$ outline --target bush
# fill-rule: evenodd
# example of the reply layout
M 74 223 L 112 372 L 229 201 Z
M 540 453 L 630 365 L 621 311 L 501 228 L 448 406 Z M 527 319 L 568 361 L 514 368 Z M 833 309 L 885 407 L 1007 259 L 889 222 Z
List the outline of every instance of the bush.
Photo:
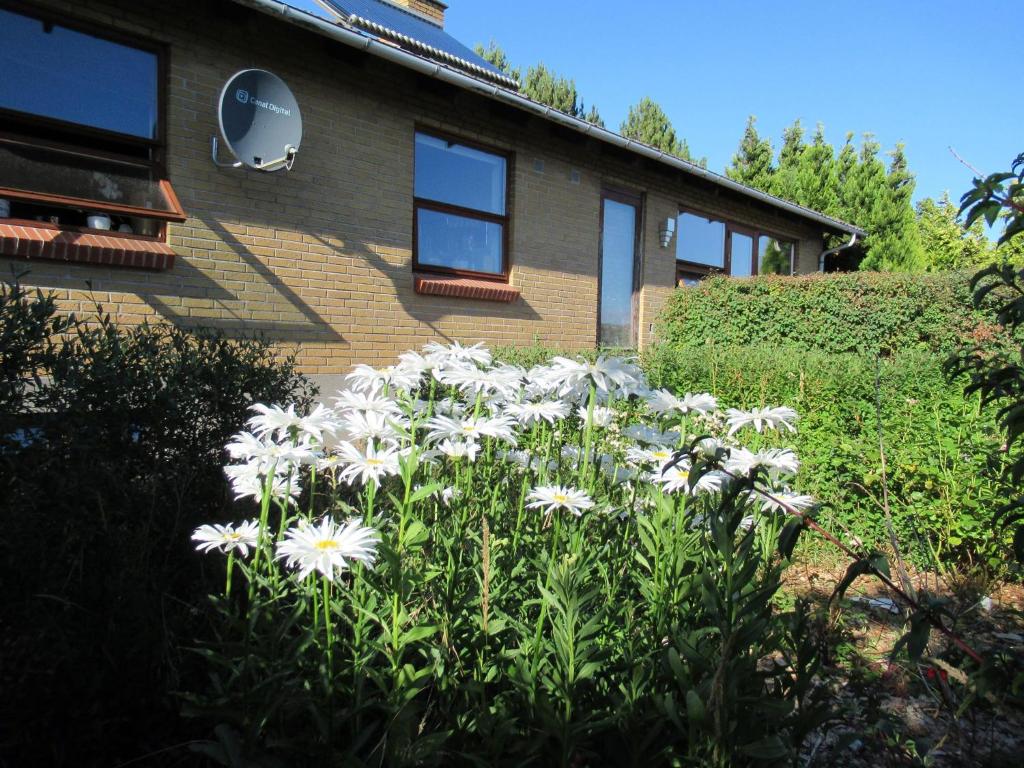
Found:
M 874 546 L 885 546 L 888 540 L 883 521 L 876 393 L 876 359 L 865 355 L 828 353 L 784 346 L 709 344 L 676 350 L 664 345 L 648 355 L 644 363 L 653 384 L 681 392 L 709 390 L 744 408 L 782 402 L 793 406 L 803 415 L 793 443 L 802 460 L 800 486 L 824 502 L 821 520 Z M 912 351 L 877 362 L 881 397 L 881 419 L 887 460 L 890 501 L 900 542 L 919 564 L 980 563 L 998 569 L 1003 561 L 999 547 L 1002 539 L 993 532 L 993 512 L 1005 499 L 1005 492 L 989 457 L 1001 442 L 993 414 L 980 411 L 978 396 L 964 396 L 962 383 L 945 380 L 941 356 L 924 351 Z
M 965 341 L 996 340 L 1005 343 L 1004 333 L 984 312 L 970 308 L 970 274 L 957 272 L 928 275 L 881 273 L 858 273 L 783 277 L 769 276 L 750 279 L 711 278 L 685 290 L 676 291 L 665 307 L 659 338 L 671 347 L 690 349 L 710 342 L 721 346 L 766 344 L 831 353 L 888 354 L 911 350 L 948 354 Z
M 277 360 L 269 345 L 261 340 L 233 342 L 211 333 L 189 332 L 164 324 L 120 329 L 102 315 L 89 325 L 58 316 L 53 298 L 4 284 L 0 293 L 1 385 L 7 407 L 0 433 L 0 481 L 5 493 L 5 528 L 0 543 L 0 578 L 3 584 L 0 723 L 0 762 L 23 765 L 112 765 L 168 745 L 180 732 L 172 691 L 188 671 L 178 646 L 192 642 L 197 618 L 189 603 L 206 583 L 184 535 L 200 520 L 223 518 L 231 502 L 221 470 L 224 441 L 246 421 L 252 402 L 293 399 L 307 404 L 313 392 L 289 359 Z

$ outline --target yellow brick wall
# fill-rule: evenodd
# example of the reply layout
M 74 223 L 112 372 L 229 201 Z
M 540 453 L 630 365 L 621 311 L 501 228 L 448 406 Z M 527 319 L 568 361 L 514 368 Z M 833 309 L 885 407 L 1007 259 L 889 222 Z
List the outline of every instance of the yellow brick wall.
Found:
M 593 347 L 596 340 L 600 195 L 603 185 L 644 192 L 643 287 L 638 296 L 639 338 L 646 344 L 662 303 L 674 286 L 674 242 L 668 250 L 659 247 L 658 226 L 681 205 L 708 210 L 799 240 L 798 271 L 814 271 L 821 243 L 817 229 L 656 165 L 474 95 L 440 84 L 228 2 L 137 2 L 131 6 L 98 0 L 47 0 L 40 5 L 169 43 L 169 174 L 189 221 L 170 226 L 170 242 L 179 256 L 173 269 L 159 273 L 39 261 L 30 262 L 25 282 L 58 290 L 64 308 L 87 314 L 96 299 L 119 320 L 163 319 L 184 325 L 214 327 L 236 336 L 261 334 L 298 353 L 301 367 L 309 374 L 337 376 L 356 362 L 386 363 L 403 350 L 436 339 L 504 345 L 540 343 L 570 349 Z M 414 130 L 429 125 L 511 151 L 511 281 L 522 297 L 510 304 L 417 295 L 413 290 L 411 259 Z M 246 66 L 266 68 L 280 75 L 294 91 L 303 114 L 304 138 L 293 171 L 270 174 L 216 168 L 210 161 L 210 138 L 217 133 L 216 102 L 224 81 Z M 0 269 L 14 261 L 0 257 Z

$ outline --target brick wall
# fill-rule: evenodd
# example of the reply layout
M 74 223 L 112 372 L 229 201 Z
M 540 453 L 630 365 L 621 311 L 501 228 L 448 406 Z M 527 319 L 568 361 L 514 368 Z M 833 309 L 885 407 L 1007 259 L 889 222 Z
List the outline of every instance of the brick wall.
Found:
M 122 323 L 161 318 L 184 325 L 214 327 L 235 335 L 261 334 L 297 351 L 302 369 L 313 375 L 338 376 L 356 362 L 385 363 L 401 351 L 437 338 L 494 345 L 539 343 L 570 349 L 591 347 L 596 338 L 600 196 L 603 185 L 644 192 L 643 282 L 638 309 L 640 340 L 646 344 L 663 300 L 673 288 L 675 246 L 660 248 L 658 228 L 681 204 L 767 228 L 797 240 L 800 272 L 814 271 L 822 239 L 814 227 L 654 164 L 477 96 L 441 84 L 230 3 L 161 3 L 142 0 L 131 6 L 96 0 L 38 3 L 170 44 L 169 121 L 169 176 L 190 219 L 170 226 L 170 243 L 178 254 L 174 268 L 161 273 L 37 261 L 24 282 L 58 290 L 64 308 L 87 314 L 97 300 Z M 432 127 L 513 151 L 511 210 L 511 282 L 522 296 L 510 304 L 415 294 L 411 269 L 413 139 L 416 126 Z M 210 162 L 210 140 L 217 132 L 215 108 L 221 86 L 232 73 L 246 67 L 264 67 L 282 76 L 297 96 L 303 114 L 304 138 L 293 171 L 268 174 L 217 168 Z M 13 260 L 0 258 L 0 269 Z

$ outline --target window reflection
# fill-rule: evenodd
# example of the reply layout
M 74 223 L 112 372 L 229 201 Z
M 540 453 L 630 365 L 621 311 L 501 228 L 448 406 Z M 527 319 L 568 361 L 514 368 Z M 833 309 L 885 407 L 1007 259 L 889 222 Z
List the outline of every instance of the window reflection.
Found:
M 724 264 L 725 223 L 712 220 L 687 212 L 679 213 L 677 229 L 676 254 L 677 260 L 722 269 Z
M 158 113 L 158 67 L 156 54 L 5 10 L 0 10 L 0 107 L 7 109 L 148 139 L 156 138 Z
M 752 236 L 737 232 L 732 232 L 730 238 L 731 242 L 730 253 L 730 274 L 735 277 L 750 277 L 753 273 L 753 246 L 754 240 Z
M 759 259 L 758 266 L 758 274 L 789 275 L 793 274 L 793 260 L 794 246 L 792 242 L 782 240 L 766 235 L 759 236 L 758 255 Z

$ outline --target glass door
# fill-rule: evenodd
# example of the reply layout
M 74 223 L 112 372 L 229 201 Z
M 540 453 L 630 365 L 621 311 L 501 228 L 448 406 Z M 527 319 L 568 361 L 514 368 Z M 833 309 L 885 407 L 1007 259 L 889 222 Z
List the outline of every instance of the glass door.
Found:
M 599 294 L 599 318 L 598 341 L 601 346 L 614 347 L 636 347 L 635 298 L 638 268 L 638 238 L 641 201 L 640 197 L 607 191 L 602 194 Z

